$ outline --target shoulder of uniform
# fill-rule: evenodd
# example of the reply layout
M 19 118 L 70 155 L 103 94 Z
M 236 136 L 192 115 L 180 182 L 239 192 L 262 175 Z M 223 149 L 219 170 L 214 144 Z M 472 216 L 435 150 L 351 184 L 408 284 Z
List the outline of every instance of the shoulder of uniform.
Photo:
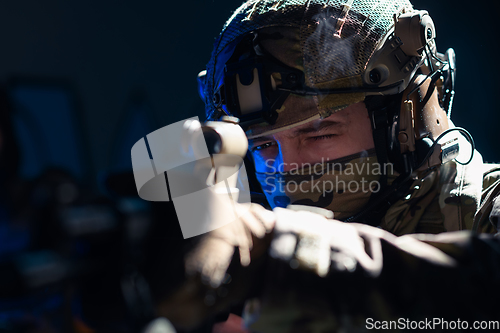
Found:
M 500 164 L 496 163 L 484 163 L 483 166 L 483 191 L 488 189 L 489 187 L 500 179 Z

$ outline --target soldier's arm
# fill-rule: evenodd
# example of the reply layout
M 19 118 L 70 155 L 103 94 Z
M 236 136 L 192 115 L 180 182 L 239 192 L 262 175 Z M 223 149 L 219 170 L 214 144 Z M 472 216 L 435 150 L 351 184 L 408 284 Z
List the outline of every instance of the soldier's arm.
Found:
M 262 309 L 262 313 L 271 312 L 277 317 L 281 308 L 294 308 L 299 313 L 309 313 L 303 319 L 313 321 L 334 314 L 336 318 L 349 318 L 361 326 L 366 318 L 375 318 L 379 320 L 437 318 L 482 320 L 498 318 L 497 310 L 500 305 L 500 293 L 496 287 L 500 281 L 500 236 L 480 235 L 465 231 L 435 235 L 410 235 L 397 237 L 380 229 L 358 224 L 347 224 L 336 221 L 318 221 L 317 229 L 322 232 L 312 232 L 311 218 L 303 214 L 302 220 L 307 220 L 308 228 L 292 223 L 282 223 L 279 216 L 275 230 L 275 236 L 270 251 L 272 259 L 267 272 L 268 277 Z M 320 303 L 316 318 L 306 309 Z M 324 260 L 325 247 L 330 251 L 329 261 Z M 263 315 L 261 324 L 270 318 Z M 281 212 L 282 215 L 291 215 L 291 212 Z M 339 324 L 331 321 L 332 328 Z M 272 325 L 268 321 L 264 326 Z
M 356 318 L 392 319 L 404 316 L 417 317 L 478 317 L 490 318 L 497 308 L 491 304 L 500 300 L 496 286 L 500 280 L 500 237 L 490 235 L 478 235 L 468 232 L 447 233 L 439 235 L 417 235 L 397 237 L 380 229 L 360 224 L 347 224 L 310 213 L 278 209 L 273 212 L 277 223 L 273 232 L 260 238 L 254 235 L 250 265 L 243 265 L 235 245 L 223 238 L 209 233 L 186 260 L 186 272 L 190 272 L 182 286 L 158 305 L 159 313 L 181 328 L 194 328 L 207 318 L 227 309 L 230 305 L 255 296 L 262 300 L 261 323 L 266 323 L 266 313 L 272 313 L 273 318 L 286 318 L 290 311 L 300 313 L 312 308 L 320 308 L 316 312 L 319 317 L 346 315 Z

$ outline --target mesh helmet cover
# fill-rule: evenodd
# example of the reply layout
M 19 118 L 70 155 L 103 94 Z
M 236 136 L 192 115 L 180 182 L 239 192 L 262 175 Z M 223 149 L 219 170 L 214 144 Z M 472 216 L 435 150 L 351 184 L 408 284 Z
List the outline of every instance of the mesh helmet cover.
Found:
M 279 27 L 278 31 L 293 31 L 294 37 L 288 39 L 299 40 L 302 58 L 294 67 L 304 70 L 306 85 L 312 88 L 329 89 L 362 86 L 362 76 L 370 57 L 394 25 L 394 14 L 413 7 L 408 0 L 283 0 L 276 1 L 266 0 L 250 0 L 241 5 L 229 19 L 214 44 L 214 48 L 207 69 L 205 92 L 205 100 L 207 119 L 213 120 L 219 116 L 213 102 L 214 92 L 222 80 L 225 64 L 239 38 L 251 32 L 266 28 Z M 315 96 L 318 110 L 311 114 L 290 114 L 287 109 L 286 116 L 280 116 L 274 125 L 263 123 L 252 126 L 248 131 L 249 137 L 269 134 L 318 117 L 323 118 L 354 103 L 363 101 L 365 96 L 362 92 L 346 94 Z

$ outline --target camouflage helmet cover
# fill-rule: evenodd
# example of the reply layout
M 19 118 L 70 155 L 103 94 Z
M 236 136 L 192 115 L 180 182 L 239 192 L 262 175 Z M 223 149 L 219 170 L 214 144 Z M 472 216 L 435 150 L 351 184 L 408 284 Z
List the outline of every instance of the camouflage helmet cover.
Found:
M 318 89 L 328 89 L 352 87 L 362 87 L 363 77 L 368 62 L 374 53 L 394 26 L 395 15 L 403 11 L 413 9 L 409 0 L 281 0 L 277 1 L 265 0 L 250 0 L 241 5 L 229 19 L 214 44 L 214 48 L 208 65 L 204 91 L 207 119 L 214 120 L 219 116 L 213 101 L 214 92 L 222 80 L 225 64 L 239 39 L 250 32 L 275 27 L 285 34 L 292 35 L 289 40 L 299 42 L 301 58 L 297 67 L 304 71 L 306 86 Z M 354 103 L 364 100 L 365 94 L 360 92 L 330 96 L 316 96 L 318 109 L 311 114 L 288 114 L 284 117 L 279 117 L 274 125 L 263 123 L 252 126 L 249 132 L 250 136 L 262 135 L 285 128 L 291 124 L 295 124 L 319 117 L 323 118 Z

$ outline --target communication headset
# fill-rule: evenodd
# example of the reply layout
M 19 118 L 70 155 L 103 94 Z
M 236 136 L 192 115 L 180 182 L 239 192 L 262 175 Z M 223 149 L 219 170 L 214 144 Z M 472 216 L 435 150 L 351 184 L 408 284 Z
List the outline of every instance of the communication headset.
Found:
M 365 71 L 364 79 L 372 84 L 387 86 L 399 81 L 404 83 L 405 90 L 401 93 L 393 91 L 396 95 L 392 98 L 373 96 L 367 96 L 366 104 L 371 113 L 375 140 L 380 140 L 379 128 L 385 125 L 387 131 L 386 146 L 389 159 L 400 173 L 410 173 L 415 170 L 426 170 L 456 158 L 459 151 L 458 138 L 441 143 L 437 140 L 451 131 L 461 131 L 473 146 L 473 140 L 468 132 L 460 128 L 451 128 L 450 117 L 454 94 L 455 66 L 455 55 L 453 49 L 448 49 L 444 55 L 436 52 L 434 24 L 427 11 L 411 11 L 395 16 L 394 32 L 390 34 L 380 48 L 376 50 Z M 384 119 L 379 109 L 383 108 L 382 104 L 388 105 L 383 112 L 388 119 Z
M 377 95 L 369 95 L 364 99 L 371 117 L 373 135 L 379 163 L 391 162 L 399 175 L 389 187 L 386 176 L 382 176 L 381 182 L 385 190 L 371 197 L 370 202 L 358 213 L 345 221 L 362 221 L 375 226 L 388 208 L 407 192 L 413 181 L 412 172 L 429 170 L 456 158 L 459 153 L 459 142 L 456 136 L 441 144 L 440 139 L 452 131 L 462 132 L 472 146 L 472 153 L 467 164 L 473 159 L 474 143 L 470 134 L 464 129 L 451 126 L 450 117 L 454 94 L 455 66 L 455 52 L 449 48 L 445 54 L 441 54 L 436 51 L 435 39 L 436 35 L 434 24 L 427 11 L 404 11 L 394 17 L 395 23 L 394 28 L 374 54 L 367 65 L 364 77 L 365 84 L 377 86 L 390 86 L 401 82 L 400 86 Z

